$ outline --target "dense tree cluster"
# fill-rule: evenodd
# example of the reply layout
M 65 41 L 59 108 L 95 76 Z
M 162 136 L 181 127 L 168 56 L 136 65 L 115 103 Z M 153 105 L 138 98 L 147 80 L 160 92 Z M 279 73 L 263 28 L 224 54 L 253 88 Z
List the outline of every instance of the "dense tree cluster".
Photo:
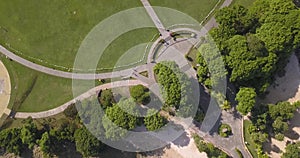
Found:
M 287 145 L 286 150 L 285 154 L 284 152 L 281 158 L 293 158 L 300 157 L 300 142 L 296 142 L 298 143 L 295 143 Z
M 219 24 L 218 28 L 211 29 L 210 33 L 224 57 L 230 77 L 230 81 L 235 83 L 240 86 L 251 87 L 255 88 L 257 92 L 263 93 L 270 84 L 275 73 L 283 70 L 287 60 L 291 53 L 296 49 L 300 47 L 300 11 L 291 0 L 258 0 L 248 9 L 241 6 L 228 7 L 220 10 L 216 15 L 216 19 Z M 206 73 L 207 69 L 199 70 L 200 71 L 200 81 L 202 81 L 201 74 Z
M 255 142 L 258 150 L 262 151 L 262 147 L 262 144 L 267 140 L 269 136 L 273 135 L 276 139 L 281 140 L 283 140 L 284 134 L 288 129 L 288 122 L 294 115 L 294 113 L 299 106 L 298 102 L 291 104 L 288 102 L 280 102 L 275 105 L 272 104 L 268 105 L 262 105 L 256 106 L 252 109 L 251 118 L 252 123 L 247 130 L 248 130 L 251 135 L 251 139 Z M 261 152 L 261 155 L 264 155 L 263 152 Z
M 217 47 L 213 44 L 212 43 L 214 42 L 209 42 L 210 38 L 205 44 L 202 44 L 199 49 L 199 53 L 197 54 L 197 58 L 196 60 L 198 64 L 197 75 L 198 73 L 199 82 L 204 84 L 206 87 L 211 88 L 214 86 L 218 86 L 219 82 L 226 79 L 227 74 L 223 60 L 223 57 L 222 57 L 220 52 Z
M 161 90 L 163 95 L 164 103 L 164 108 L 168 108 L 173 107 L 177 110 L 178 110 L 177 114 L 182 117 L 187 117 L 191 116 L 192 113 L 196 111 L 194 103 L 194 100 L 193 91 L 191 87 L 191 82 L 188 77 L 187 75 L 180 71 L 180 69 L 178 65 L 174 62 L 168 61 L 163 61 L 165 62 L 158 63 L 154 68 L 154 72 L 157 78 L 160 85 L 162 85 Z
M 68 146 L 73 143 L 76 147 L 77 151 L 85 157 L 96 156 L 103 150 L 104 145 L 84 127 L 78 118 L 78 113 L 76 109 L 75 103 L 68 108 L 64 112 L 66 117 L 61 119 L 58 121 L 52 118 L 37 121 L 30 118 L 26 119 L 21 123 L 23 123 L 22 127 L 2 130 L 0 132 L 0 147 L 7 152 L 12 153 L 19 155 L 23 152 L 27 150 L 31 150 L 34 148 L 39 147 L 43 153 L 45 157 L 51 157 L 56 154 L 67 150 Z M 77 102 L 78 107 L 87 107 L 92 108 L 93 101 L 89 101 L 83 103 Z M 87 114 L 91 116 L 91 111 L 87 110 Z M 95 115 L 98 112 L 94 108 L 93 110 Z M 94 99 L 94 104 L 98 100 Z M 83 113 L 82 108 L 79 112 Z M 97 105 L 99 106 L 99 102 Z M 93 123 L 93 121 L 89 121 Z
M 96 156 L 103 150 L 104 144 L 95 137 L 84 127 L 81 128 L 76 130 L 75 134 L 74 135 L 76 146 L 77 151 L 78 151 L 85 157 Z
M 157 77 L 158 81 L 163 87 L 162 93 L 163 93 L 165 104 L 166 106 L 170 106 L 174 107 L 179 108 L 180 103 L 181 99 L 181 96 L 186 94 L 182 94 L 181 90 L 183 85 L 181 84 L 186 84 L 185 80 L 186 81 L 188 81 L 187 77 L 182 73 L 181 73 L 179 68 L 177 64 L 174 62 L 161 62 L 163 63 L 159 63 L 154 67 L 154 71 Z

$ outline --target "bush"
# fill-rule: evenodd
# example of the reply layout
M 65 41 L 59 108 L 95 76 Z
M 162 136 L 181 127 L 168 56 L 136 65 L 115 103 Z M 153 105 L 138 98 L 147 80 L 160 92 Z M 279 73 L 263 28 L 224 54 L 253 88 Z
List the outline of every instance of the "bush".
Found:
M 132 98 L 134 98 L 135 101 L 140 104 L 144 104 L 144 105 L 149 103 L 150 101 L 150 96 L 149 89 L 145 87 L 142 85 L 138 85 L 136 86 L 130 87 L 130 94 Z
M 219 131 L 219 135 L 222 137 L 227 137 L 232 134 L 232 130 L 230 126 L 227 124 L 222 124 L 221 126 L 220 124 Z
M 112 103 L 115 103 L 113 94 L 111 90 L 104 90 L 100 92 L 98 97 L 99 101 L 99 102 L 104 109 L 108 108 L 106 107 L 110 107 L 114 104 Z

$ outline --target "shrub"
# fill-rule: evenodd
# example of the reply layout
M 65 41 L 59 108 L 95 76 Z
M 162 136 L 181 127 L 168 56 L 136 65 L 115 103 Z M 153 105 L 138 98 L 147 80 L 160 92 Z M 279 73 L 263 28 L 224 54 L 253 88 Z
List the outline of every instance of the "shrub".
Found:
M 230 126 L 227 124 L 221 124 L 219 128 L 219 135 L 222 137 L 227 137 L 232 134 L 232 130 Z

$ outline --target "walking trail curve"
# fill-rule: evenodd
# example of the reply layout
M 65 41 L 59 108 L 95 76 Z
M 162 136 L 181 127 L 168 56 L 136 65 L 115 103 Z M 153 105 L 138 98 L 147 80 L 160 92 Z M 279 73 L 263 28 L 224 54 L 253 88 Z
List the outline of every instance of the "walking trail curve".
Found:
M 36 118 L 43 118 L 51 116 L 58 114 L 62 112 L 71 105 L 77 102 L 78 101 L 82 101 L 91 97 L 98 94 L 100 90 L 110 89 L 120 87 L 125 87 L 139 85 L 139 84 L 143 85 L 147 87 L 148 85 L 145 83 L 138 80 L 127 80 L 123 81 L 118 81 L 101 85 L 94 88 L 84 93 L 70 101 L 58 107 L 47 111 L 30 113 L 23 112 L 19 112 L 15 114 L 15 118 L 24 118 L 24 119 L 29 117 Z
M 68 106 L 74 103 L 88 98 L 91 96 L 95 95 L 102 89 L 109 89 L 119 87 L 132 86 L 140 84 L 149 87 L 152 83 L 143 77 L 137 74 L 140 72 L 148 71 L 149 75 L 149 80 L 154 79 L 153 74 L 153 65 L 155 64 L 150 64 L 150 59 L 153 59 L 152 52 L 149 53 L 148 60 L 148 64 L 129 69 L 116 72 L 112 73 L 92 74 L 77 74 L 56 70 L 39 65 L 24 59 L 18 56 L 6 49 L 0 45 L 0 51 L 5 55 L 15 61 L 25 66 L 30 68 L 47 74 L 65 78 L 80 79 L 88 80 L 110 78 L 130 76 L 135 75 L 137 80 L 116 81 L 116 82 L 101 85 L 90 90 L 70 101 L 64 104 L 59 107 L 47 111 L 34 113 L 23 113 L 19 112 L 14 116 L 17 118 L 26 118 L 30 116 L 34 118 L 42 118 L 52 116 L 59 113 L 63 112 Z M 237 153 L 235 152 L 235 148 L 238 148 L 243 154 L 245 158 L 251 157 L 250 153 L 246 150 L 243 142 L 242 121 L 240 118 L 234 118 L 233 115 L 225 112 L 222 112 L 222 122 L 229 124 L 232 128 L 234 136 L 227 138 L 222 138 L 215 134 L 211 135 L 201 132 L 198 127 L 193 126 L 188 130 L 196 133 L 219 148 L 228 153 L 232 156 L 237 157 Z M 147 0 L 141 0 L 141 1 L 150 17 L 161 34 L 163 39 L 169 38 L 170 34 L 166 30 L 159 18 Z M 213 28 L 218 26 L 216 21 L 214 17 L 207 22 L 205 26 L 205 30 L 209 30 Z M 221 7 L 222 8 L 230 5 L 233 0 L 225 0 Z M 207 31 L 200 31 L 199 36 L 205 36 L 207 33 Z M 158 39 L 156 42 L 160 40 Z

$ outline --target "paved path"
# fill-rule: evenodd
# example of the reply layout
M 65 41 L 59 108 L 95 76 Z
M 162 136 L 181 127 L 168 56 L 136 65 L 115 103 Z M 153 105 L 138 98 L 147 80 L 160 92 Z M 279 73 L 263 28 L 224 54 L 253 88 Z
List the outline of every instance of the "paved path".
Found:
M 153 8 L 149 2 L 148 0 L 141 0 L 142 3 L 145 9 L 152 20 L 156 27 L 159 31 L 162 36 L 163 39 L 165 39 L 169 37 L 169 32 L 167 32 L 165 27 L 163 25 L 161 21 L 155 12 Z
M 245 158 L 250 158 L 252 157 L 248 150 L 247 150 L 243 140 L 243 127 L 241 118 L 234 118 L 233 114 L 228 113 L 223 111 L 221 117 L 223 123 L 229 124 L 232 128 L 233 135 L 228 138 L 224 138 L 220 137 L 217 133 L 211 135 L 207 133 L 202 132 L 199 128 L 194 125 L 188 128 L 188 133 L 196 133 L 207 141 L 211 142 L 217 147 L 221 149 L 231 156 L 238 157 L 238 155 L 235 150 L 236 148 L 240 150 Z M 191 39 L 180 43 L 175 43 L 177 42 L 172 43 L 172 39 L 170 39 L 171 46 L 162 46 L 164 50 L 159 54 L 158 61 L 169 60 L 176 61 L 182 70 L 186 66 L 185 60 L 180 60 L 183 58 L 176 55 L 171 55 L 175 52 L 182 54 L 183 55 L 188 52 L 189 48 L 193 45 L 197 45 Z M 203 29 L 196 33 L 198 38 L 206 35 L 210 29 L 219 26 L 213 16 L 206 24 Z M 141 0 L 146 8 L 148 13 L 154 22 L 154 23 L 159 22 L 158 24 L 162 24 L 153 10 L 150 5 L 151 4 L 144 2 L 148 0 Z M 155 57 L 154 53 L 157 45 L 153 45 L 149 54 L 148 58 L 148 62 L 153 62 Z M 232 0 L 226 0 L 221 6 L 221 8 L 231 5 Z M 192 70 L 186 69 L 190 71 L 183 71 L 188 73 L 190 77 L 196 77 L 195 72 Z M 175 119 L 173 121 L 184 126 L 186 126 L 179 121 Z M 190 30 L 186 28 L 184 28 L 192 32 L 195 30 Z M 178 30 L 171 30 L 174 31 L 180 31 Z M 156 44 L 159 42 L 156 40 Z
M 12 52 L 0 45 L 0 52 L 5 55 L 9 58 L 16 62 L 17 62 L 27 67 L 37 71 L 45 73 L 49 75 L 65 78 L 72 79 L 89 80 L 102 79 L 115 78 L 127 76 L 132 73 L 133 69 L 133 68 L 128 69 L 120 71 L 116 71 L 112 73 L 103 73 L 99 74 L 77 73 L 68 72 L 57 70 L 40 65 L 34 63 L 25 59 L 21 58 L 21 57 L 16 55 Z M 140 72 L 147 71 L 147 67 L 146 65 L 142 65 L 135 68 L 138 72 Z
M 232 114 L 225 111 L 222 111 L 221 120 L 222 123 L 227 124 L 231 126 L 233 135 L 226 138 L 221 137 L 216 133 L 211 134 L 213 135 L 207 135 L 207 133 L 204 137 L 204 139 L 212 143 L 218 147 L 219 148 L 224 150 L 228 153 L 229 153 L 235 158 L 235 157 L 239 157 L 236 151 L 235 150 L 236 148 L 240 150 L 245 158 L 250 158 L 252 157 L 248 150 L 246 148 L 244 144 L 243 138 L 243 134 L 242 117 L 238 118 L 235 118 Z
M 107 84 L 96 87 L 81 95 L 59 107 L 54 109 L 42 112 L 34 113 L 16 113 L 15 118 L 26 118 L 30 116 L 34 118 L 42 118 L 52 116 L 59 113 L 63 112 L 68 106 L 74 103 L 78 100 L 83 100 L 91 96 L 96 94 L 102 89 L 108 89 L 116 87 L 131 86 L 141 84 L 147 87 L 154 83 L 150 80 L 154 80 L 153 69 L 153 64 L 149 65 L 153 60 L 154 56 L 153 52 L 155 44 L 157 44 L 159 40 L 157 40 L 153 47 L 153 48 L 148 57 L 148 65 L 144 65 L 133 69 L 129 69 L 117 72 L 112 73 L 94 74 L 77 74 L 55 70 L 45 67 L 36 64 L 21 58 L 17 56 L 0 45 L 0 51 L 7 56 L 12 59 L 26 66 L 35 70 L 40 71 L 52 75 L 60 77 L 78 79 L 87 79 L 123 77 L 132 76 L 140 80 L 134 80 L 120 81 Z M 223 111 L 222 118 L 222 122 L 229 124 L 232 128 L 234 136 L 227 138 L 222 138 L 216 134 L 212 135 L 209 135 L 203 132 L 198 128 L 193 125 L 193 126 L 189 128 L 189 132 L 196 133 L 219 148 L 223 150 L 232 156 L 237 157 L 238 156 L 234 148 L 238 148 L 243 154 L 245 158 L 251 157 L 249 153 L 245 148 L 243 141 L 242 130 L 242 120 L 233 118 L 232 114 L 229 114 Z M 146 0 L 141 0 L 147 12 L 162 35 L 163 39 L 169 38 L 169 33 L 168 33 L 148 1 Z M 199 37 L 206 35 L 209 30 L 217 26 L 216 18 L 211 18 L 204 27 L 205 29 L 200 31 Z M 232 0 L 225 0 L 225 1 L 220 8 L 227 6 L 231 4 Z M 144 71 L 148 71 L 149 78 L 139 75 L 138 73 Z M 188 73 L 192 77 L 196 76 L 192 70 Z M 175 59 L 179 64 L 183 60 Z M 173 47 L 178 50 L 183 47 Z M 179 67 L 183 68 L 187 65 L 184 64 Z M 170 60 L 169 55 L 165 58 Z M 165 57 L 161 57 L 162 60 Z
M 70 101 L 58 107 L 47 111 L 39 112 L 28 113 L 24 112 L 17 112 L 14 117 L 17 118 L 26 118 L 30 117 L 35 118 L 44 118 L 52 116 L 58 114 L 62 112 L 69 106 L 75 103 L 77 102 L 75 101 L 82 101 L 98 94 L 99 91 L 102 90 L 120 87 L 125 87 L 137 85 L 142 84 L 140 85 L 149 86 L 145 83 L 138 80 L 126 80 L 124 81 L 118 81 L 101 85 L 94 88 L 84 93 Z

